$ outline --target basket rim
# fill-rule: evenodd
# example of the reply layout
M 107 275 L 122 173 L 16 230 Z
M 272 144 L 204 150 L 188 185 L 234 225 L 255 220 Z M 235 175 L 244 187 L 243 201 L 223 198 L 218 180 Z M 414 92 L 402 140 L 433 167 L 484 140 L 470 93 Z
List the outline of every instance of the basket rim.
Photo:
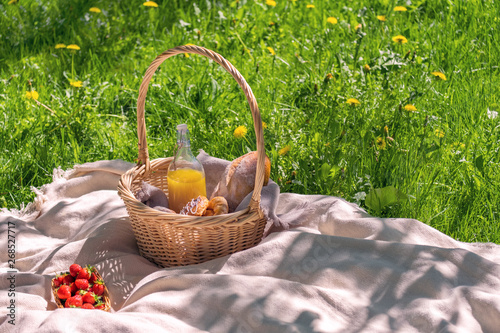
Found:
M 142 179 L 148 176 L 145 171 L 145 165 L 138 165 L 128 170 L 121 176 L 118 187 L 118 193 L 128 208 L 132 206 L 144 214 L 155 217 L 154 223 L 158 224 L 173 225 L 179 227 L 215 227 L 223 225 L 235 225 L 249 223 L 248 221 L 239 221 L 240 219 L 249 215 L 255 215 L 262 218 L 263 214 L 260 204 L 256 210 L 249 209 L 250 207 L 234 212 L 221 215 L 207 216 L 197 216 L 176 214 L 160 211 L 146 205 L 137 199 L 131 189 L 134 182 L 138 179 Z M 171 159 L 173 157 L 156 159 L 152 161 L 153 167 L 150 171 L 154 172 L 154 168 L 155 162 Z

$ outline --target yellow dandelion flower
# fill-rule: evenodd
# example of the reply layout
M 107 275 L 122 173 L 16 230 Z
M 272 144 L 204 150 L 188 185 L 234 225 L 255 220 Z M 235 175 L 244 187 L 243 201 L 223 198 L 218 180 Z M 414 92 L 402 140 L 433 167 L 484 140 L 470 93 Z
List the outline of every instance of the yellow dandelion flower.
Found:
M 89 10 L 90 12 L 97 13 L 101 13 L 101 10 L 99 8 L 95 7 L 91 7 Z
M 389 130 L 387 125 L 385 125 L 384 128 L 384 132 L 387 133 L 388 133 Z
M 363 69 L 365 72 L 369 72 L 371 69 L 371 67 L 367 64 L 366 63 L 363 67 Z
M 17 3 L 18 0 L 10 0 L 8 3 L 8 5 L 14 4 Z
M 80 50 L 80 47 L 78 45 L 74 44 L 71 44 L 69 45 L 65 48 L 72 50 Z
M 445 134 L 443 130 L 439 129 L 436 129 L 435 131 L 435 135 L 439 138 L 443 138 Z
M 265 130 L 266 128 L 267 130 L 268 126 L 266 122 L 262 122 L 262 126 Z
M 39 96 L 38 92 L 36 91 L 26 91 L 25 97 L 28 99 L 33 99 L 38 100 Z
M 150 7 L 158 7 L 158 4 L 156 2 L 152 1 L 146 1 L 148 2 L 144 2 L 143 5 L 143 6 Z
M 334 76 L 330 73 L 328 73 L 325 78 L 324 80 L 327 81 L 331 80 L 333 77 Z
M 414 105 L 408 104 L 404 106 L 404 109 L 407 111 L 412 112 L 417 111 L 416 107 Z
M 407 43 L 408 41 L 404 36 L 400 35 L 396 36 L 391 39 L 396 43 L 401 44 Z
M 312 4 L 309 4 L 305 7 L 308 8 L 314 8 L 316 7 Z
M 333 24 L 337 24 L 338 22 L 338 20 L 334 17 L 328 17 L 327 20 L 327 22 Z
M 67 48 L 66 47 L 66 45 L 62 43 L 58 43 L 60 44 L 56 44 L 55 49 Z
M 464 143 L 460 142 L 454 142 L 456 143 L 452 143 L 450 146 L 451 149 L 459 149 L 464 150 L 466 146 L 465 145 Z
M 403 6 L 396 6 L 394 9 L 394 11 L 400 12 L 404 12 L 407 11 L 407 8 Z
M 70 81 L 70 85 L 74 87 L 78 88 L 82 87 L 82 81 Z
M 288 145 L 284 146 L 286 147 L 281 148 L 278 152 L 279 155 L 283 156 L 285 155 L 290 151 L 291 147 Z
M 266 0 L 266 5 L 274 7 L 277 5 L 276 1 L 272 0 Z
M 360 101 L 354 98 L 350 98 L 345 102 L 351 106 L 357 106 L 361 104 L 362 103 L 358 102 Z
M 433 72 L 430 73 L 435 76 L 436 79 L 441 80 L 447 80 L 445 74 L 441 72 L 437 71 Z
M 380 136 L 376 138 L 376 142 L 375 143 L 378 150 L 385 150 L 386 146 L 386 142 L 383 137 L 382 139 L 382 137 L 380 137 Z
M 386 20 L 386 16 L 384 15 L 379 15 L 375 17 L 380 21 L 385 22 Z
M 248 130 L 247 129 L 245 126 L 239 126 L 234 130 L 233 135 L 234 137 L 238 139 L 245 137 L 246 134 Z
M 276 55 L 276 54 L 272 47 L 267 47 L 267 48 L 269 51 L 273 56 Z

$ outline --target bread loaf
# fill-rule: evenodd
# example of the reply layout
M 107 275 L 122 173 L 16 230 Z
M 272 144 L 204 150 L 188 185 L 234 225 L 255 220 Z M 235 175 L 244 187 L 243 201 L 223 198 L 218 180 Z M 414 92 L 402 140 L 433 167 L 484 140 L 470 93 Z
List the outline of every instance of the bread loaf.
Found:
M 228 201 L 229 212 L 233 212 L 239 204 L 248 194 L 254 190 L 255 180 L 257 165 L 257 151 L 252 151 L 232 161 L 232 163 L 226 167 L 224 174 L 211 195 L 211 198 L 222 196 Z M 265 163 L 265 168 L 264 187 L 268 183 L 270 175 L 270 170 L 271 166 L 270 161 L 266 154 Z

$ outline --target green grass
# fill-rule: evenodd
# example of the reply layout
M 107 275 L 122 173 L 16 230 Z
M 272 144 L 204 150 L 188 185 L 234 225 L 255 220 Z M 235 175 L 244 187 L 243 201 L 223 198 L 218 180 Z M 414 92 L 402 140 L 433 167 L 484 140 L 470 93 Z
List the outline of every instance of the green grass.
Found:
M 132 161 L 137 158 L 136 113 L 137 92 L 144 72 L 154 58 L 165 49 L 190 43 L 216 50 L 239 70 L 253 89 L 265 124 L 266 151 L 272 162 L 271 176 L 285 192 L 339 196 L 357 203 L 376 216 L 416 218 L 461 241 L 500 242 L 500 120 L 487 111 L 500 111 L 500 15 L 499 1 L 411 1 L 411 5 L 394 1 L 277 1 L 275 8 L 264 1 L 158 1 L 159 8 L 144 7 L 141 1 L 22 1 L 0 5 L 0 178 L 0 204 L 13 209 L 34 199 L 30 186 L 38 187 L 51 181 L 52 169 L 104 159 L 121 159 Z M 231 160 L 255 148 L 255 135 L 250 129 L 244 139 L 233 138 L 233 130 L 240 125 L 253 128 L 251 115 L 243 93 L 228 73 L 202 56 L 178 56 L 166 60 L 152 80 L 145 105 L 151 159 L 173 155 L 176 124 L 186 121 L 191 130 L 194 149 L 202 148 L 214 156 Z M 55 49 L 57 43 L 77 44 L 81 50 Z M 31 90 L 37 91 L 43 107 L 24 95 Z M 402 34 L 409 42 L 399 45 L 391 39 Z M 447 80 L 437 80 L 432 74 L 435 70 L 444 73 Z M 406 4 L 407 12 L 394 12 L 394 6 Z M 69 81 L 83 81 L 81 89 L 71 86 Z M 351 107 L 346 100 L 356 98 L 361 104 Z M 417 112 L 405 111 L 406 104 L 415 105 Z M 336 17 L 338 24 L 328 23 L 328 17 Z M 291 149 L 285 154 L 279 154 L 286 145 Z M 102 13 L 89 12 L 95 5 Z M 386 15 L 385 23 L 376 17 Z

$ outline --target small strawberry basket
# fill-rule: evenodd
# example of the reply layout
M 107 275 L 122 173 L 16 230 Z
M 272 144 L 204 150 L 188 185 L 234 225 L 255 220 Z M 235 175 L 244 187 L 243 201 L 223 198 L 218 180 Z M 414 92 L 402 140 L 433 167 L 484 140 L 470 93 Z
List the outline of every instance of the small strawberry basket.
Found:
M 123 174 L 118 185 L 118 192 L 126 206 L 141 255 L 161 267 L 182 266 L 200 263 L 253 247 L 262 240 L 266 219 L 260 206 L 261 195 L 265 174 L 265 155 L 262 122 L 256 100 L 251 89 L 237 69 L 219 54 L 205 48 L 193 45 L 174 47 L 164 52 L 153 61 L 145 73 L 139 92 L 137 107 L 138 149 L 138 165 Z M 193 216 L 167 213 L 149 207 L 138 200 L 135 195 L 139 190 L 143 181 L 161 189 L 168 195 L 167 171 L 174 157 L 160 158 L 149 161 L 145 117 L 145 101 L 150 80 L 158 67 L 167 59 L 175 55 L 189 53 L 201 55 L 213 60 L 229 72 L 243 90 L 252 114 L 257 144 L 257 168 L 253 193 L 247 208 L 232 213 L 214 216 Z
M 82 277 L 77 275 L 73 276 L 68 272 L 63 272 L 51 280 L 51 287 L 57 307 L 60 308 L 67 308 L 72 307 L 85 308 L 83 305 L 86 297 L 91 297 L 92 300 L 88 308 L 103 310 L 109 312 L 111 307 L 109 292 L 102 277 L 94 266 L 84 268 L 89 270 L 88 278 Z M 79 295 L 81 299 L 82 304 L 70 305 L 75 295 Z M 67 297 L 61 298 L 59 292 L 63 293 L 63 288 L 67 288 Z M 76 280 L 79 280 L 85 283 L 85 287 L 80 286 Z M 86 296 L 85 294 L 90 294 Z

